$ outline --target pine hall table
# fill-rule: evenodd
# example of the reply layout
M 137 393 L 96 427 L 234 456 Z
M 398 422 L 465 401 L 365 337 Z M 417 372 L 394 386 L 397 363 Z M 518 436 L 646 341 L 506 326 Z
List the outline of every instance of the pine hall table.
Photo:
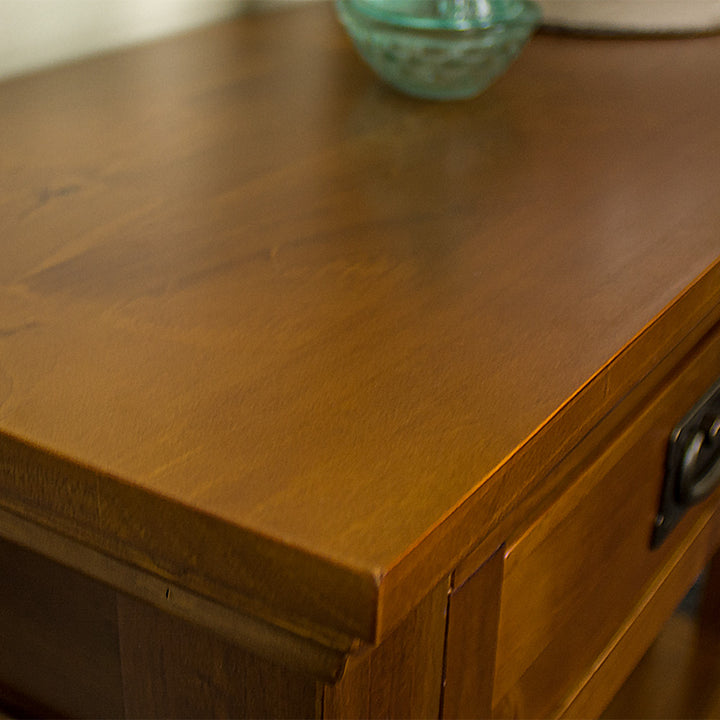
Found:
M 710 583 L 720 584 L 720 496 L 713 490 L 716 428 L 705 412 L 681 457 L 682 482 L 705 498 L 686 507 L 680 488 L 662 489 L 669 433 L 720 376 L 720 37 L 646 41 L 536 36 L 506 75 L 474 101 L 448 104 L 414 101 L 385 88 L 357 58 L 327 3 L 249 18 L 2 83 L 0 93 L 0 684 L 6 709 L 92 717 L 507 717 L 593 716 L 601 712 L 700 571 L 710 562 Z M 650 547 L 662 496 L 668 531 L 659 547 Z

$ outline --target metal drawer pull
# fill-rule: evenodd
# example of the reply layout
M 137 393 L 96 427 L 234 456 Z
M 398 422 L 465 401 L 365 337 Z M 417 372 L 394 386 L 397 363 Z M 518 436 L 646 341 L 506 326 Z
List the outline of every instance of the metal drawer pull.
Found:
M 710 495 L 720 482 L 720 415 L 712 415 L 703 419 L 702 427 L 694 432 L 682 456 L 677 486 L 677 499 L 681 504 L 688 505 L 698 502 Z
M 661 505 L 656 518 L 652 544 L 657 547 L 677 523 L 688 507 L 705 499 L 720 485 L 720 379 L 710 389 L 675 427 L 670 435 L 667 451 L 666 467 Z

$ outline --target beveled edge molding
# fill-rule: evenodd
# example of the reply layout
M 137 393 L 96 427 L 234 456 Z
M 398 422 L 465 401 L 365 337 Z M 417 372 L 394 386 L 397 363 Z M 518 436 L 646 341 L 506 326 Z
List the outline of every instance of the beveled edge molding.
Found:
M 344 650 L 357 644 L 375 642 L 379 575 L 341 564 L 213 516 L 56 453 L 0 430 L 0 508 L 120 563 L 230 609 L 326 647 Z
M 354 641 L 348 637 L 346 643 L 338 647 L 327 646 L 260 619 L 249 616 L 185 589 L 147 571 L 131 566 L 61 534 L 25 519 L 0 507 L 0 537 L 23 547 L 108 585 L 120 592 L 133 596 L 161 610 L 208 629 L 236 643 L 245 649 L 268 660 L 307 674 L 322 682 L 334 683 L 342 676 L 349 653 L 354 649 Z

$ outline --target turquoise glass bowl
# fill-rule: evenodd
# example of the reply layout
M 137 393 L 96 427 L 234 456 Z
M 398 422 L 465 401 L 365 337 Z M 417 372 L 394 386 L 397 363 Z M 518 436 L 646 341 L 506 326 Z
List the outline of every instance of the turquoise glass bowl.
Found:
M 540 20 L 540 10 L 532 0 L 336 0 L 337 14 L 359 53 L 381 78 L 402 92 L 422 98 L 446 100 L 469 98 L 479 94 L 501 75 L 518 55 Z

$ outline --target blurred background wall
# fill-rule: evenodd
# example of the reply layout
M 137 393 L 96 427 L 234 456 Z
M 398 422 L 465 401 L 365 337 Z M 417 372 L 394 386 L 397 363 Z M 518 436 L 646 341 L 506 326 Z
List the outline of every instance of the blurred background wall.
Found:
M 303 0 L 0 0 L 0 79 L 109 49 L 137 43 L 220 20 L 238 13 L 270 10 L 286 2 L 295 3 Z

